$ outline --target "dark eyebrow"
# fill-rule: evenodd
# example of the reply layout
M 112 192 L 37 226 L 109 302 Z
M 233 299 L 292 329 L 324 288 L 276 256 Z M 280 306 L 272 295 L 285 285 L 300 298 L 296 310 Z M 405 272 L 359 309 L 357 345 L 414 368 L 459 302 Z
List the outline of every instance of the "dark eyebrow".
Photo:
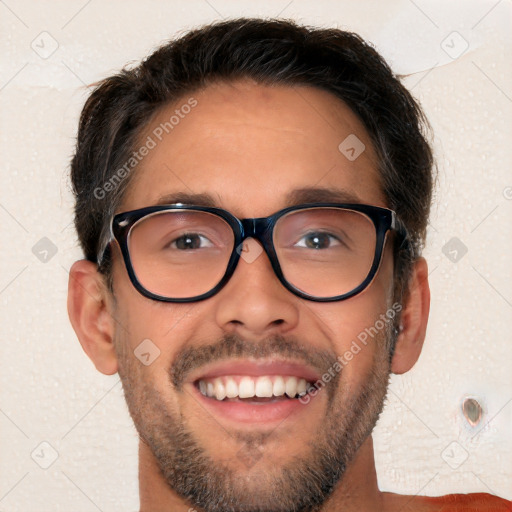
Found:
M 209 194 L 202 193 L 198 194 L 182 192 L 176 192 L 165 195 L 159 198 L 155 204 L 156 205 L 160 205 L 175 204 L 180 203 L 199 206 L 214 207 L 219 207 L 218 201 L 217 201 Z
M 362 203 L 361 199 L 354 193 L 348 190 L 331 188 L 317 187 L 295 189 L 288 194 L 286 202 L 288 206 L 293 206 L 301 204 L 310 203 Z
M 362 203 L 361 199 L 355 194 L 347 190 L 341 189 L 318 187 L 307 187 L 293 190 L 287 194 L 285 203 L 282 207 L 294 206 L 307 203 Z M 218 201 L 216 201 L 212 195 L 204 193 L 197 194 L 180 191 L 168 194 L 159 198 L 155 205 L 161 205 L 181 203 L 200 206 L 213 207 L 222 207 Z

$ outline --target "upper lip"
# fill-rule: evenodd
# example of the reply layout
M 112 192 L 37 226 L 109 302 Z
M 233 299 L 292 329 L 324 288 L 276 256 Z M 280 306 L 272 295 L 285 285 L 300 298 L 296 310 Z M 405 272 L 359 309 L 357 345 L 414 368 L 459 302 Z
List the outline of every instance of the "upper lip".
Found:
M 298 378 L 302 378 L 310 382 L 314 382 L 319 379 L 318 373 L 312 368 L 304 363 L 288 360 L 272 358 L 274 359 L 261 359 L 257 360 L 241 359 L 233 359 L 221 361 L 204 366 L 193 372 L 187 380 L 190 382 L 195 382 L 204 379 L 209 379 L 223 376 L 234 375 L 252 376 L 253 377 L 278 375 L 285 376 L 294 376 Z

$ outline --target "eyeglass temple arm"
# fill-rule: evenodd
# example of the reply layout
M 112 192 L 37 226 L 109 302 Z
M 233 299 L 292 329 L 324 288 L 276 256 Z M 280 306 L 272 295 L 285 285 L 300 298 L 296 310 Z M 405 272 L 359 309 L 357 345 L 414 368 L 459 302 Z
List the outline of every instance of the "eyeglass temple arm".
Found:
M 407 229 L 404 223 L 397 216 L 396 212 L 392 211 L 391 228 L 399 234 L 402 239 L 400 244 L 399 249 L 406 248 L 411 249 L 411 240 Z
M 106 254 L 110 244 L 115 238 L 113 233 L 112 224 L 112 220 L 109 224 L 108 230 L 103 237 L 103 242 L 99 246 L 96 259 L 96 263 L 98 267 L 101 267 L 105 259 Z

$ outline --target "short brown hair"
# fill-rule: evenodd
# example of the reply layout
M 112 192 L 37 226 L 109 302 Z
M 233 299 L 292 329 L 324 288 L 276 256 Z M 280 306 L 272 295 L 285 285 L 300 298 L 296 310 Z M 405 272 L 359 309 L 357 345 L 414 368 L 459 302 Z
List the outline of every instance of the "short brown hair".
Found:
M 76 149 L 71 168 L 71 177 L 76 200 L 75 223 L 81 245 L 87 259 L 95 262 L 103 239 L 108 235 L 108 223 L 119 205 L 133 172 L 117 184 L 105 199 L 96 193 L 129 158 L 138 137 L 154 113 L 161 107 L 213 82 L 250 78 L 262 84 L 307 85 L 327 91 L 346 103 L 360 117 L 368 132 L 378 154 L 382 189 L 390 208 L 394 209 L 408 230 L 411 251 L 399 251 L 395 261 L 396 288 L 401 295 L 411 270 L 411 263 L 419 256 L 424 245 L 433 187 L 433 155 L 426 137 L 428 124 L 420 107 L 375 49 L 356 34 L 336 29 L 325 29 L 300 26 L 291 21 L 241 18 L 204 26 L 164 45 L 137 66 L 105 79 L 98 84 L 86 102 L 80 118 Z M 108 274 L 109 259 L 102 270 Z

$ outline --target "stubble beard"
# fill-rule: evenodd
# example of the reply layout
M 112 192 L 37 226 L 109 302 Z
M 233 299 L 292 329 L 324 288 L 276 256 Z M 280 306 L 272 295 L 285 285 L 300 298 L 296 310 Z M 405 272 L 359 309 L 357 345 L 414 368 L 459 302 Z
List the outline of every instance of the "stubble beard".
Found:
M 171 408 L 165 398 L 145 376 L 142 366 L 132 353 L 123 350 L 123 341 L 116 340 L 119 370 L 128 407 L 141 441 L 146 444 L 154 456 L 167 485 L 199 511 L 210 512 L 314 512 L 320 510 L 341 480 L 356 452 L 372 431 L 383 408 L 390 372 L 389 354 L 387 348 L 391 329 L 384 329 L 370 342 L 376 345 L 371 371 L 355 395 L 348 396 L 339 378 L 333 379 L 324 419 L 318 419 L 319 428 L 316 435 L 311 439 L 301 456 L 281 465 L 277 459 L 265 465 L 266 455 L 250 466 L 252 454 L 257 456 L 256 446 L 264 446 L 265 437 L 258 433 L 233 433 L 233 438 L 244 447 L 248 458 L 247 471 L 236 470 L 226 462 L 213 459 L 200 444 L 193 430 L 188 427 L 186 419 Z M 249 345 L 235 337 L 228 337 L 211 346 L 225 354 L 228 346 L 238 355 L 268 354 L 283 346 L 276 355 L 287 355 L 295 349 L 293 343 L 288 345 L 282 338 L 275 338 L 267 344 Z M 196 359 L 197 365 L 203 364 L 205 350 Z M 176 373 L 169 371 L 170 386 Z M 286 421 L 278 428 L 285 428 Z

